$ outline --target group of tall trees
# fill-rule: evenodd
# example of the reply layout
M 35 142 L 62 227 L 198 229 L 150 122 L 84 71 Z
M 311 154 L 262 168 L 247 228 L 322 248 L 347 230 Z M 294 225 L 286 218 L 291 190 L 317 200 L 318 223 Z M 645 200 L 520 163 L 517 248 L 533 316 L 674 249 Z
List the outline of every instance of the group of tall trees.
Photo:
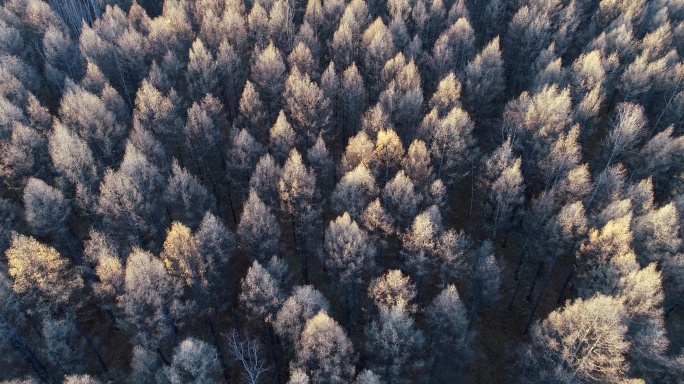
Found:
M 679 0 L 247 0 L 5 0 L 0 7 L 0 357 L 0 380 L 9 383 L 178 383 L 262 382 L 292 383 L 517 382 L 679 382 L 684 375 L 684 225 L 684 3 Z

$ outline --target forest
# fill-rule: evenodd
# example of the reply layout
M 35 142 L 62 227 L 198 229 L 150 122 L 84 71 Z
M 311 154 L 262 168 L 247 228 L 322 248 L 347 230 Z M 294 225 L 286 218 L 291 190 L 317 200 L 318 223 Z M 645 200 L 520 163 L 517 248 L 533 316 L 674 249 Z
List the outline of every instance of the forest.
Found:
M 683 383 L 684 375 L 684 0 L 0 0 L 0 382 L 9 384 L 200 383 L 298 384 L 503 383 Z

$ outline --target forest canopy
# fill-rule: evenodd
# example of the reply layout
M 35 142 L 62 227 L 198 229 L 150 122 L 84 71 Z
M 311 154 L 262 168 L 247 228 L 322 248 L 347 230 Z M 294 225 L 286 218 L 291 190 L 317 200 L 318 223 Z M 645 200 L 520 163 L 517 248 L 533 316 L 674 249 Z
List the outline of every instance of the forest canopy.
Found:
M 3 0 L 0 6 L 0 383 L 279 383 L 680 383 L 684 371 L 684 0 Z

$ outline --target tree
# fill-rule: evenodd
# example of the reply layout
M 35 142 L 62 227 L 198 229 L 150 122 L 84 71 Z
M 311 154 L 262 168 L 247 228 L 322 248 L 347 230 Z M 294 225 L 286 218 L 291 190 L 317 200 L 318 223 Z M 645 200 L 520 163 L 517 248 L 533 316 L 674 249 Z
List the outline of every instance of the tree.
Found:
M 420 200 L 420 196 L 416 194 L 413 181 L 405 175 L 404 171 L 400 170 L 393 179 L 388 182 L 382 192 L 382 199 L 388 211 L 394 218 L 401 228 L 406 228 L 413 219 L 417 211 Z
M 241 125 L 250 132 L 252 136 L 263 139 L 266 137 L 265 130 L 265 126 L 267 118 L 267 111 L 260 98 L 260 96 L 250 81 L 246 81 L 239 103 L 239 119 Z
M 79 297 L 84 285 L 80 270 L 72 267 L 67 259 L 62 256 L 53 248 L 40 243 L 35 238 L 13 233 L 11 246 L 5 253 L 9 269 L 8 271 L 13 280 L 13 289 L 30 307 L 32 313 L 41 314 L 54 314 L 67 309 L 75 309 L 82 304 Z
M 84 90 L 80 86 L 73 85 L 65 94 L 60 103 L 59 115 L 62 123 L 76 132 L 87 142 L 97 157 L 103 157 L 107 165 L 113 165 L 122 152 L 127 131 L 126 130 L 125 121 L 121 121 L 111 108 L 106 105 L 103 98 Z
M 614 298 L 600 294 L 587 300 L 578 299 L 553 312 L 542 322 L 536 322 L 532 329 L 532 342 L 526 350 L 526 355 L 531 360 L 528 372 L 530 380 L 570 381 L 574 380 L 612 382 L 617 382 L 627 370 L 627 363 L 624 358 L 630 344 L 623 339 L 628 328 L 623 324 L 624 310 L 622 302 Z
M 308 320 L 301 334 L 301 339 L 295 358 L 290 369 L 302 369 L 312 383 L 343 383 L 351 381 L 355 373 L 355 356 L 352 343 L 340 325 L 333 319 L 329 317 L 325 311 L 320 311 L 315 316 Z
M 290 68 L 297 67 L 300 72 L 309 76 L 313 80 L 318 80 L 320 76 L 317 61 L 313 56 L 311 51 L 304 42 L 299 42 L 288 56 L 287 60 Z
M 261 325 L 270 323 L 275 320 L 276 314 L 284 299 L 279 283 L 259 262 L 255 260 L 247 272 L 246 276 L 241 281 L 241 292 L 239 296 L 240 303 L 249 319 L 256 322 Z
M 662 263 L 666 259 L 674 256 L 682 246 L 682 240 L 678 234 L 681 223 L 675 206 L 672 202 L 658 209 L 654 209 L 647 213 L 634 219 L 632 231 L 634 236 L 633 245 L 639 261 L 645 264 L 652 262 Z
M 673 126 L 669 126 L 667 129 L 654 135 L 641 149 L 635 159 L 635 177 L 642 178 L 652 176 L 655 187 L 666 186 L 673 175 L 681 172 L 684 167 L 684 159 L 681 155 L 684 150 L 684 136 L 673 136 Z
M 185 143 L 190 153 L 190 155 L 194 157 L 193 162 L 198 174 L 208 181 L 212 188 L 216 191 L 218 179 L 215 176 L 215 168 L 210 165 L 218 163 L 219 167 L 219 173 L 225 169 L 225 156 L 223 148 L 223 125 L 226 120 L 225 108 L 223 104 L 211 94 L 206 94 L 202 99 L 200 103 L 194 102 L 187 112 L 187 120 L 183 130 L 185 135 Z M 200 159 L 199 163 L 196 159 Z
M 229 348 L 232 353 L 234 358 L 241 364 L 248 383 L 253 384 L 258 384 L 260 376 L 270 370 L 270 367 L 266 364 L 265 359 L 262 355 L 262 347 L 259 341 L 248 336 L 240 338 L 234 330 L 225 338 L 228 340 Z
M 37 235 L 43 235 L 50 234 L 61 235 L 65 228 L 65 223 L 68 217 L 69 206 L 61 192 L 57 189 L 50 186 L 43 181 L 35 178 L 30 178 L 27 183 L 23 193 L 23 201 L 26 212 L 26 219 L 29 224 Z
M 401 162 L 402 168 L 406 175 L 418 185 L 419 190 L 427 188 L 434 177 L 433 169 L 431 165 L 430 156 L 424 141 L 417 139 L 411 143 L 406 154 Z
M 283 110 L 282 109 L 279 113 L 275 123 L 270 131 L 269 146 L 273 153 L 273 154 L 280 164 L 284 163 L 290 151 L 295 145 L 297 138 L 296 133 L 288 121 Z
M 244 206 L 243 210 L 237 230 L 241 246 L 251 258 L 264 262 L 271 256 L 278 252 L 281 230 L 275 216 L 272 212 L 261 200 L 254 189 L 250 189 L 249 196 Z
M 347 294 L 347 310 L 350 324 L 354 317 L 353 312 L 356 300 L 356 287 L 364 282 L 363 275 L 374 266 L 375 249 L 364 230 L 360 228 L 356 222 L 350 218 L 349 214 L 346 212 L 330 223 L 325 233 L 324 245 L 325 255 L 325 264 L 331 274 L 336 277 L 335 282 L 345 289 Z
M 446 76 L 441 79 L 434 94 L 432 96 L 428 105 L 431 109 L 436 109 L 439 117 L 443 117 L 454 108 L 460 108 L 461 106 L 460 100 L 462 85 L 456 77 L 453 72 L 449 72 Z
M 561 134 L 551 150 L 546 161 L 538 165 L 546 179 L 546 186 L 549 188 L 557 184 L 567 175 L 569 171 L 577 166 L 581 159 L 581 146 L 578 144 L 579 130 L 577 124 L 566 134 Z
M 280 95 L 285 87 L 286 67 L 280 50 L 274 46 L 273 42 L 269 42 L 268 46 L 262 50 L 255 52 L 256 58 L 251 67 L 251 74 L 250 79 L 255 83 L 258 88 L 259 94 L 261 94 L 269 107 L 268 111 L 275 111 L 279 109 L 281 105 L 280 100 Z
M 341 160 L 341 171 L 344 173 L 351 171 L 361 164 L 369 167 L 371 163 L 375 145 L 368 135 L 365 131 L 361 131 L 350 139 Z
M 196 38 L 189 52 L 189 60 L 186 74 L 186 78 L 188 85 L 190 95 L 193 100 L 199 100 L 207 94 L 216 94 L 218 90 L 218 64 L 213 55 L 205 46 L 201 38 Z
M 471 252 L 470 256 L 476 278 L 475 278 L 473 291 L 476 308 L 483 306 L 488 309 L 492 309 L 500 298 L 500 293 L 501 279 L 503 272 L 503 267 L 499 260 L 495 258 L 493 244 L 486 239 L 479 247 Z
M 455 285 L 452 284 L 443 289 L 433 301 L 426 307 L 426 316 L 430 329 L 430 344 L 436 353 L 432 370 L 436 368 L 440 362 L 447 362 L 452 367 L 463 367 L 473 355 L 470 344 L 474 337 L 474 331 L 470 330 L 467 311 L 460 297 Z
M 63 384 L 100 384 L 101 382 L 97 379 L 88 374 L 80 375 L 72 374 L 74 375 L 67 375 L 64 379 Z
M 81 270 L 70 266 L 68 261 L 61 256 L 54 248 L 41 244 L 33 238 L 13 233 L 12 244 L 5 254 L 10 275 L 14 280 L 13 289 L 29 306 L 29 314 L 38 314 L 57 319 L 64 320 L 67 327 L 77 333 L 85 341 L 96 358 L 102 370 L 106 373 L 108 368 L 99 351 L 76 320 L 76 311 L 85 304 L 81 299 L 84 284 Z
M 281 208 L 290 218 L 292 226 L 295 247 L 298 247 L 298 236 L 304 250 L 308 250 L 306 246 L 311 235 L 312 228 L 319 214 L 319 210 L 315 203 L 315 199 L 317 194 L 315 174 L 303 164 L 301 156 L 296 149 L 292 149 L 288 158 L 285 163 L 279 183 L 279 189 L 281 204 Z M 305 252 L 302 253 L 303 273 L 306 281 L 307 272 L 306 268 L 307 257 Z
M 250 188 L 253 188 L 259 197 L 268 207 L 278 207 L 279 195 L 278 184 L 282 170 L 280 166 L 275 162 L 274 157 L 267 153 L 260 158 L 251 175 L 249 183 Z
M 345 174 L 335 188 L 330 197 L 334 211 L 340 214 L 346 212 L 352 217 L 356 219 L 361 215 L 362 211 L 368 203 L 378 195 L 378 188 L 376 187 L 375 178 L 364 164 L 359 164 L 357 167 Z
M 101 215 L 106 229 L 118 243 L 125 247 L 131 244 L 144 244 L 150 237 L 154 239 L 159 235 L 160 223 L 163 223 L 163 217 L 159 217 L 158 213 L 163 211 L 158 207 L 161 200 L 163 181 L 158 169 L 147 160 L 145 156 L 130 143 L 120 167 L 116 172 L 109 170 L 105 173 L 103 181 L 100 187 L 100 194 L 98 202 L 98 211 Z
M 221 380 L 220 376 L 221 368 L 219 357 L 216 348 L 207 343 L 191 337 L 184 340 L 174 349 L 172 365 L 163 368 L 163 374 L 170 383 L 174 384 L 178 384 L 191 381 L 198 383 L 219 383 Z
M 381 70 L 386 61 L 390 59 L 395 53 L 396 49 L 393 44 L 388 44 L 392 39 L 388 29 L 380 17 L 377 17 L 362 34 L 361 39 L 362 60 L 367 80 L 370 90 L 371 100 L 376 95 L 379 89 L 377 84 Z
M 231 133 L 231 146 L 227 154 L 227 166 L 229 181 L 234 187 L 238 188 L 247 184 L 254 167 L 258 160 L 263 154 L 265 150 L 264 146 L 260 143 L 245 129 L 237 130 L 232 128 Z
M 217 310 L 223 310 L 228 305 L 234 309 L 233 298 L 233 279 L 237 279 L 234 274 L 233 267 L 230 263 L 236 246 L 235 236 L 225 225 L 221 220 L 208 211 L 207 211 L 194 235 L 198 252 L 206 261 L 207 270 L 205 272 L 206 279 L 210 282 L 210 291 L 208 292 L 210 305 Z
M 437 164 L 436 176 L 443 179 L 449 184 L 461 178 L 464 173 L 463 169 L 465 164 L 468 164 L 468 159 L 472 159 L 476 153 L 474 148 L 475 142 L 472 133 L 474 124 L 466 112 L 460 108 L 453 109 L 442 119 L 438 122 L 435 128 L 431 133 L 429 141 L 431 153 Z
M 357 21 L 349 21 L 343 19 L 334 33 L 329 47 L 333 61 L 343 68 L 345 68 L 351 65 L 358 60 L 359 47 L 358 46 L 358 36 L 354 35 L 353 25 L 355 25 Z
M 287 340 L 293 346 L 299 345 L 301 333 L 305 326 L 308 320 L 312 318 L 321 311 L 330 311 L 330 305 L 327 299 L 317 290 L 310 285 L 295 287 L 292 294 L 285 300 L 278 312 L 274 323 L 274 327 L 277 334 Z
M 404 257 L 405 263 L 412 271 L 416 277 L 417 293 L 420 294 L 420 286 L 422 281 L 422 277 L 428 274 L 435 262 L 435 256 L 438 240 L 442 230 L 442 218 L 440 213 L 438 207 L 433 205 L 416 216 L 411 226 L 402 238 L 402 256 Z
M 184 222 L 191 227 L 196 228 L 207 210 L 214 208 L 216 204 L 213 197 L 200 182 L 200 181 L 186 170 L 180 167 L 177 161 L 174 161 L 172 167 L 172 174 L 168 181 L 164 195 L 164 199 L 170 212 L 172 220 Z
M 368 294 L 378 308 L 388 308 L 398 306 L 402 307 L 409 312 L 415 312 L 415 307 L 412 303 L 416 296 L 416 289 L 409 276 L 405 276 L 400 270 L 389 270 L 383 276 L 373 279 L 370 284 L 368 290 Z
M 326 97 L 318 86 L 311 80 L 307 74 L 302 75 L 299 70 L 295 67 L 291 71 L 285 85 L 285 89 L 283 96 L 289 116 L 299 137 L 307 146 L 311 146 L 315 141 L 320 131 L 327 135 L 331 133 L 327 131 L 331 115 L 330 100 Z
M 163 262 L 148 252 L 138 249 L 134 249 L 126 260 L 125 283 L 125 293 L 122 299 L 122 305 L 126 314 L 126 322 L 133 334 L 135 342 L 151 350 L 156 350 L 159 354 L 163 361 L 167 361 L 163 354 L 162 349 L 178 342 L 177 332 L 182 323 L 183 318 L 191 309 L 190 303 L 181 301 L 182 287 L 179 280 L 171 277 L 164 266 Z
M 622 156 L 631 152 L 644 133 L 646 122 L 643 107 L 637 104 L 629 103 L 622 103 L 618 105 L 616 115 L 611 127 L 611 131 L 606 139 L 606 146 L 609 151 L 608 159 L 605 170 Z
M 294 9 L 292 9 L 293 4 L 287 1 L 281 0 L 275 0 L 270 10 L 269 17 L 269 35 L 281 51 L 286 52 L 290 51 L 293 47 L 294 29 Z
M 384 179 L 386 183 L 389 179 L 389 175 L 390 169 L 396 167 L 399 163 L 404 154 L 404 148 L 398 135 L 391 129 L 389 130 L 382 130 L 378 132 L 375 147 L 373 154 L 373 163 L 378 164 L 377 166 L 384 168 L 385 177 Z
M 474 44 L 475 38 L 474 31 L 469 22 L 466 18 L 462 17 L 452 24 L 440 34 L 435 43 L 432 52 L 432 63 L 434 72 L 437 74 L 437 78 L 442 78 L 454 69 L 462 69 L 474 55 Z
M 315 144 L 307 150 L 307 160 L 317 177 L 318 188 L 322 190 L 329 191 L 331 187 L 334 170 L 334 166 L 332 158 L 327 148 L 323 136 L 319 134 Z
M 379 319 L 372 322 L 366 329 L 366 348 L 374 358 L 372 366 L 374 370 L 382 374 L 384 381 L 396 383 L 408 382 L 406 374 L 410 372 L 414 372 L 422 367 L 424 363 L 420 357 L 425 339 L 422 331 L 416 328 L 414 322 L 403 303 L 387 307 L 380 307 Z
M 469 62 L 465 70 L 464 95 L 464 99 L 471 112 L 476 113 L 486 110 L 491 102 L 499 96 L 505 87 L 503 61 L 501 57 L 501 52 L 499 48 L 499 37 L 497 36 L 479 53 L 476 56 L 473 61 Z
M 515 209 L 522 203 L 524 198 L 523 194 L 524 186 L 521 171 L 521 158 L 513 158 L 512 150 L 510 141 L 507 141 L 491 154 L 485 161 L 484 168 L 486 184 L 485 186 L 486 200 L 486 211 L 491 220 L 491 227 L 493 231 L 492 239 L 496 239 L 497 234 L 502 228 L 506 228 Z
M 339 95 L 340 103 L 342 106 L 342 113 L 340 117 L 343 129 L 343 138 L 345 142 L 348 136 L 356 133 L 359 129 L 362 112 L 366 108 L 367 96 L 363 79 L 354 61 L 342 73 Z

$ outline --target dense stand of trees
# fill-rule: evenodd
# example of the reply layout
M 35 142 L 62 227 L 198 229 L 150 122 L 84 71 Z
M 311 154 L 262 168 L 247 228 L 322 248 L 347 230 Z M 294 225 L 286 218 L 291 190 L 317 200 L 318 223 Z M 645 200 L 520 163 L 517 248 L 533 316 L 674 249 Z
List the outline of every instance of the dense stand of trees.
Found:
M 684 2 L 677 0 L 197 0 L 5 0 L 0 6 L 0 379 L 7 383 L 365 383 L 442 382 L 677 383 L 684 377 L 684 58 Z

